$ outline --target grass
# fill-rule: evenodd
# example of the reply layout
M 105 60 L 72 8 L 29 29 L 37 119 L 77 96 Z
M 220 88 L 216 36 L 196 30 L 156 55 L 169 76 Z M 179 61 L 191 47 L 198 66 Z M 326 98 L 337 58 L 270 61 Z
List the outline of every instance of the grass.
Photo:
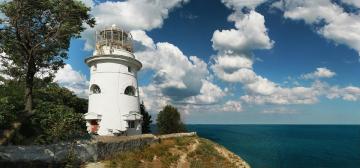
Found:
M 117 154 L 112 157 L 105 162 L 107 167 L 115 168 L 126 168 L 149 167 L 164 168 L 175 167 L 178 163 L 181 155 L 187 154 L 186 161 L 188 166 L 192 168 L 206 168 L 221 167 L 231 168 L 235 166 L 222 156 L 214 147 L 216 144 L 208 140 L 197 137 L 183 137 L 179 138 L 174 138 L 162 140 L 157 144 L 152 144 L 144 148 Z M 196 140 L 200 141 L 197 147 L 194 151 L 190 152 L 189 147 L 194 144 Z
M 220 167 L 224 167 L 229 168 L 236 167 L 226 159 L 220 154 L 218 152 L 214 147 L 217 144 L 212 143 L 212 142 L 205 139 L 200 138 L 200 144 L 196 150 L 192 152 L 188 155 L 188 159 L 190 163 L 190 167 L 193 168 L 201 168 Z
M 166 168 L 171 166 L 172 164 L 177 162 L 179 158 L 178 154 L 171 152 L 170 149 L 176 146 L 183 145 L 190 142 L 187 140 L 171 139 L 167 139 L 162 141 L 158 144 L 152 144 L 145 148 L 118 154 L 113 156 L 108 162 L 108 167 L 132 168 L 143 167 L 139 165 L 148 165 L 144 167 L 162 167 Z

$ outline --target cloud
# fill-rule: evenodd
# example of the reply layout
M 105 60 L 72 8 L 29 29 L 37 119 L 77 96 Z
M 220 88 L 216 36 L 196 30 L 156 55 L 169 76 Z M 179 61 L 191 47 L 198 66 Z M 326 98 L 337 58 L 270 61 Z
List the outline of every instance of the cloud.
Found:
M 284 87 L 256 73 L 253 68 L 254 59 L 252 55 L 252 51 L 258 49 L 271 49 L 275 43 L 269 38 L 265 25 L 265 21 L 263 16 L 255 11 L 256 5 L 260 4 L 263 2 L 256 3 L 256 2 L 248 4 L 240 1 L 223 1 L 227 7 L 235 10 L 228 18 L 229 21 L 234 21 L 235 25 L 235 29 L 225 30 L 215 30 L 212 40 L 214 49 L 218 51 L 217 55 L 213 57 L 212 62 L 211 69 L 218 78 L 224 81 L 232 83 L 241 83 L 245 94 L 239 97 L 241 102 L 251 104 L 275 104 L 279 105 L 296 104 L 312 104 L 317 103 L 322 96 L 334 98 L 341 98 L 345 100 L 358 100 L 357 87 L 349 89 L 331 86 L 326 83 L 316 80 L 309 86 Z M 326 0 L 321 0 L 317 1 L 292 1 L 288 3 L 277 2 L 272 5 L 281 8 L 291 8 L 293 12 L 285 13 L 284 16 L 295 19 L 299 18 L 304 19 L 306 23 L 314 23 L 319 24 L 323 19 L 331 20 L 343 11 L 334 4 L 328 5 Z M 329 78 L 337 75 L 330 70 L 322 67 L 323 68 L 317 68 L 315 72 L 303 75 L 302 77 L 308 79 L 312 79 Z M 251 9 L 249 13 L 244 13 L 242 7 L 247 7 Z M 307 3 L 309 9 L 303 10 L 302 3 Z M 319 4 L 327 6 L 324 8 L 315 8 Z M 319 31 L 325 31 L 325 29 Z
M 202 86 L 200 90 L 200 94 L 188 98 L 185 102 L 191 104 L 211 104 L 218 103 L 226 94 L 220 87 L 214 84 L 209 81 L 205 80 L 203 80 L 203 82 Z
M 280 9 L 284 12 L 284 17 L 289 19 L 296 20 L 303 20 L 307 24 L 314 26 L 319 34 L 328 39 L 331 40 L 337 44 L 343 44 L 357 51 L 360 56 L 360 17 L 359 13 L 351 13 L 345 12 L 343 8 L 335 3 L 329 0 L 304 1 L 292 0 L 281 0 L 280 2 L 276 2 L 273 6 Z M 348 3 L 355 5 L 359 5 L 359 1 L 348 0 L 343 2 Z
M 189 57 L 183 54 L 180 49 L 172 44 L 165 42 L 159 42 L 154 49 L 150 48 L 144 51 L 136 52 L 135 54 L 139 60 L 144 64 L 144 70 L 150 70 L 154 71 L 153 80 L 154 84 L 163 89 L 160 89 L 164 95 L 172 97 L 172 99 L 181 100 L 185 98 L 199 94 L 202 86 L 202 79 L 205 79 L 208 74 L 207 64 L 194 55 Z
M 163 24 L 163 22 L 168 16 L 169 12 L 175 8 L 180 6 L 183 4 L 188 2 L 188 0 L 168 0 L 164 1 L 160 0 L 128 0 L 124 1 L 120 1 L 116 2 L 112 1 L 108 1 L 96 4 L 90 3 L 88 5 L 92 5 L 92 9 L 91 14 L 95 17 L 97 25 L 93 28 L 89 28 L 83 32 L 82 37 L 86 40 L 85 49 L 88 50 L 92 50 L 95 42 L 94 37 L 94 31 L 105 26 L 110 26 L 115 24 L 123 29 L 128 30 L 151 30 L 156 28 L 160 28 Z
M 351 5 L 355 6 L 356 7 L 360 8 L 360 1 L 358 0 L 342 0 L 341 2 Z
M 202 113 L 207 112 L 223 113 L 232 112 L 242 112 L 244 111 L 241 101 L 231 100 L 229 100 L 224 102 L 215 104 L 203 105 L 185 104 L 186 105 L 182 104 L 178 107 L 180 110 L 186 114 L 190 114 L 192 112 Z
M 276 107 L 274 108 L 267 109 L 269 108 L 267 108 L 262 111 L 263 114 L 295 114 L 299 112 L 297 111 L 296 110 L 284 107 Z
M 226 95 L 219 87 L 215 85 L 210 82 L 205 81 L 199 95 L 193 96 L 188 98 L 183 101 L 172 100 L 171 97 L 166 96 L 162 93 L 161 88 L 157 87 L 156 85 L 150 84 L 149 85 L 140 87 L 140 91 L 141 99 L 143 99 L 145 105 L 149 111 L 153 112 L 157 112 L 161 110 L 166 104 L 171 104 L 178 108 L 180 112 L 185 114 L 189 114 L 193 112 L 239 112 L 243 110 L 240 101 L 229 101 L 223 102 L 222 98 Z
M 134 50 L 136 51 L 142 51 L 148 48 L 151 49 L 155 49 L 156 46 L 155 45 L 153 39 L 148 36 L 147 35 L 144 31 L 140 30 L 133 30 L 135 31 L 131 31 L 131 36 L 132 34 L 135 43 L 136 45 L 136 41 L 137 42 L 141 43 L 134 47 L 139 47 Z
M 259 5 L 267 1 L 268 0 L 222 0 L 222 4 L 223 3 L 229 8 L 236 10 L 240 10 L 245 7 L 252 9 L 256 8 Z
M 6 57 L 6 53 L 2 52 L 1 54 L 0 52 L 0 79 L 2 78 L 6 80 L 13 79 L 11 76 L 7 75 L 4 71 L 6 71 L 7 68 L 5 67 L 13 67 L 12 65 L 12 61 L 10 60 L 8 60 L 2 57 Z M 1 82 L 0 80 L 0 84 L 3 84 L 2 80 Z
M 353 86 L 349 86 L 342 88 L 337 87 L 339 86 L 334 86 L 327 90 L 327 98 L 331 99 L 340 98 L 344 100 L 351 101 L 355 101 L 360 100 L 360 88 L 358 87 Z
M 227 7 L 233 9 L 234 11 L 227 19 L 235 23 L 235 29 L 225 30 L 217 30 L 213 33 L 212 42 L 213 49 L 218 51 L 218 54 L 211 60 L 215 63 L 211 64 L 211 68 L 217 77 L 227 82 L 240 82 L 247 85 L 247 87 L 255 92 L 260 92 L 266 94 L 270 94 L 274 84 L 270 82 L 265 78 L 259 76 L 253 71 L 252 66 L 253 65 L 252 50 L 261 49 L 271 49 L 275 43 L 269 37 L 267 33 L 267 29 L 265 26 L 265 21 L 264 16 L 254 10 L 255 6 L 253 5 L 258 5 L 262 3 L 262 1 L 242 1 L 231 0 L 227 1 L 223 1 Z M 242 12 L 242 7 L 248 7 L 253 9 L 247 13 Z
M 227 7 L 232 8 L 235 10 L 228 18 L 229 21 L 233 21 L 235 24 L 235 29 L 225 30 L 216 30 L 213 35 L 212 40 L 214 49 L 218 51 L 218 53 L 213 59 L 214 64 L 210 66 L 216 76 L 226 82 L 240 82 L 248 92 L 256 94 L 268 95 L 273 93 L 276 88 L 276 84 L 263 77 L 259 76 L 254 72 L 252 67 L 253 65 L 252 50 L 259 49 L 271 49 L 275 43 L 268 37 L 264 16 L 252 9 L 249 13 L 244 13 L 240 10 L 247 4 L 252 8 L 255 8 L 254 4 L 261 4 L 261 1 L 223 1 Z
M 86 78 L 82 73 L 77 71 L 73 69 L 71 65 L 67 64 L 61 69 L 59 69 L 55 75 L 54 81 L 57 83 L 61 86 L 66 88 L 72 91 L 77 95 L 80 97 L 85 98 L 87 98 L 89 93 L 88 89 L 89 85 L 89 81 Z
M 191 107 L 196 106 L 200 106 L 208 104 L 217 104 L 226 95 L 225 91 L 215 84 L 210 81 L 210 73 L 207 66 L 207 63 L 195 56 L 187 56 L 176 46 L 167 42 L 159 42 L 155 43 L 144 31 L 141 30 L 131 31 L 136 45 L 139 50 L 133 54 L 142 62 L 144 71 L 151 71 L 153 75 L 150 83 L 146 86 L 141 86 L 142 90 L 141 94 L 144 94 L 144 100 L 152 111 L 159 111 L 162 107 L 168 103 L 175 104 L 182 104 L 185 106 L 192 103 Z
M 322 82 L 317 80 L 312 83 L 311 86 L 307 87 L 302 86 L 286 88 L 281 87 L 277 87 L 273 93 L 269 95 L 253 94 L 249 94 L 241 96 L 240 98 L 243 102 L 251 104 L 275 104 L 279 105 L 298 104 L 314 104 L 318 102 L 322 96 L 329 99 L 335 99 L 340 98 L 346 101 L 356 101 L 360 100 L 360 88 L 355 86 L 350 86 L 342 87 L 329 85 L 328 83 Z
M 274 42 L 270 40 L 267 34 L 267 30 L 264 23 L 265 23 L 264 16 L 252 10 L 249 14 L 244 14 L 239 12 L 235 12 L 228 17 L 228 20 L 235 22 L 236 29 L 224 30 L 216 30 L 213 35 L 212 40 L 214 49 L 224 53 L 246 53 L 249 51 L 256 49 L 268 49 L 272 48 Z
M 301 75 L 301 78 L 304 79 L 313 79 L 326 78 L 330 78 L 335 76 L 336 74 L 336 73 L 330 70 L 325 67 L 319 67 L 321 68 L 317 68 L 314 72 Z
M 265 95 L 263 94 L 256 94 L 252 93 L 245 95 L 241 96 L 240 99 L 245 102 L 251 104 L 279 104 L 283 105 L 290 104 L 312 104 L 317 103 L 319 99 L 318 98 L 322 93 L 323 89 L 321 84 L 317 83 L 315 83 L 310 87 L 303 87 L 303 86 L 287 88 L 279 87 L 274 88 L 273 92 L 274 93 Z

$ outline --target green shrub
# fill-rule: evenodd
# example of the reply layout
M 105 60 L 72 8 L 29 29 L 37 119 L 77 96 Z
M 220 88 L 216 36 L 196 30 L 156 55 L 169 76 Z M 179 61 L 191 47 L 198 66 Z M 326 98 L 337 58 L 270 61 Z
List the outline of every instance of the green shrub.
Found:
M 20 87 L 14 83 L 12 84 L 6 84 L 0 85 L 0 130 L 5 130 L 6 129 L 10 127 L 12 123 L 16 121 L 19 114 L 24 108 L 23 104 L 23 96 L 21 87 Z
M 76 113 L 74 109 L 63 105 L 57 105 L 50 102 L 44 102 L 40 104 L 39 103 L 34 115 L 31 119 L 31 125 L 36 131 L 37 129 L 38 134 L 35 139 L 36 143 L 44 144 L 49 143 L 55 143 L 61 141 L 67 141 L 85 137 L 87 136 L 86 123 L 81 113 Z
M 185 127 L 186 126 L 182 123 L 180 114 L 176 108 L 170 105 L 166 105 L 163 110 L 159 112 L 157 119 L 157 126 L 160 134 L 164 134 L 177 133 L 186 131 Z
M 83 113 L 86 113 L 87 109 L 87 100 L 78 97 L 66 88 L 63 88 L 54 83 L 46 83 L 39 81 L 39 84 L 34 91 L 34 113 L 28 117 L 29 119 L 22 123 L 20 130 L 16 132 L 15 136 L 8 142 L 11 144 L 45 144 L 54 143 L 62 141 L 69 141 L 80 138 L 88 138 L 89 136 L 86 130 L 86 123 L 83 117 Z M 13 123 L 19 122 L 19 116 L 23 114 L 22 112 L 24 108 L 24 97 L 22 89 L 23 88 L 21 82 L 15 81 L 7 81 L 4 84 L 0 85 L 0 130 L 1 135 L 6 130 L 10 129 Z

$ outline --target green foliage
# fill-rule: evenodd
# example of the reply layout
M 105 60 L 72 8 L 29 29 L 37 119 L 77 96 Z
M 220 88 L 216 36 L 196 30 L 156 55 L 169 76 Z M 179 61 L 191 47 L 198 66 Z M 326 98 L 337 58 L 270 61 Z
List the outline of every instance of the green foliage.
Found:
M 35 106 L 41 106 L 42 101 L 50 102 L 53 104 L 66 106 L 71 108 L 74 109 L 74 112 L 79 113 L 85 114 L 87 111 L 88 104 L 88 100 L 77 97 L 74 93 L 69 90 L 65 88 L 63 88 L 58 85 L 54 83 L 50 83 L 49 85 L 43 86 L 39 89 L 36 89 L 35 96 Z
M 19 114 L 23 109 L 23 96 L 22 87 L 16 83 L 11 81 L 5 81 L 5 84 L 1 85 L 0 86 L 0 130 L 5 130 L 3 129 L 9 128 L 12 123 L 17 120 L 17 117 Z
M 164 134 L 177 133 L 186 131 L 185 127 L 186 126 L 182 123 L 180 114 L 176 108 L 170 105 L 166 105 L 163 110 L 159 112 L 157 119 L 157 126 L 160 134 Z
M 29 63 L 33 58 L 34 66 L 36 72 L 43 68 L 54 70 L 59 68 L 64 64 L 63 59 L 67 59 L 67 53 L 71 39 L 80 37 L 80 33 L 85 29 L 85 23 L 91 26 L 95 25 L 95 20 L 87 13 L 91 10 L 79 1 L 75 0 L 13 0 L 0 4 L 0 11 L 8 17 L 0 22 L 2 25 L 0 33 L 0 48 L 10 57 L 8 57 L 16 67 L 15 68 L 21 71 L 29 68 Z
M 39 144 L 44 144 L 53 143 L 61 141 L 67 141 L 75 139 L 87 137 L 86 125 L 82 115 L 87 112 L 87 100 L 85 99 L 79 98 L 66 88 L 63 88 L 54 83 L 47 84 L 38 79 L 36 87 L 41 89 L 35 89 L 35 95 L 37 95 L 35 101 L 34 113 L 30 118 L 28 122 L 26 122 L 20 130 L 18 135 L 13 139 L 11 143 L 30 144 L 36 143 Z M 6 83 L 0 86 L 0 106 L 5 108 L 0 108 L 0 130 L 4 130 L 10 127 L 13 122 L 17 121 L 23 109 L 23 100 L 24 96 L 22 90 L 21 83 L 19 84 L 13 81 L 7 81 Z
M 76 113 L 74 109 L 64 105 L 57 105 L 51 102 L 42 102 L 40 105 L 39 103 L 31 120 L 31 124 L 33 129 L 37 130 L 38 135 L 35 139 L 36 143 L 44 144 L 49 143 L 54 143 L 62 141 L 66 141 L 76 139 L 83 137 L 87 135 L 85 119 L 84 121 L 82 114 Z
M 94 18 L 89 15 L 90 8 L 86 7 L 81 1 L 75 0 L 13 0 L 0 3 L 0 12 L 6 16 L 0 20 L 0 53 L 5 52 L 7 55 L 1 55 L 2 67 L 2 73 L 11 77 L 15 81 L 9 82 L 5 82 L 5 93 L 1 93 L 0 105 L 4 107 L 0 111 L 1 134 L 5 128 L 10 135 L 5 136 L 5 140 L 1 139 L 1 143 L 6 143 L 10 140 L 14 139 L 14 134 L 19 134 L 15 136 L 24 136 L 24 140 L 30 141 L 34 139 L 42 143 L 54 142 L 60 140 L 66 140 L 73 137 L 78 131 L 82 132 L 84 129 L 77 126 L 83 124 L 85 127 L 83 119 L 81 119 L 81 113 L 85 113 L 87 107 L 85 100 L 76 98 L 70 91 L 62 89 L 60 87 L 49 84 L 55 72 L 64 65 L 64 61 L 68 56 L 68 51 L 71 39 L 80 37 L 80 33 L 85 30 L 86 25 L 92 27 L 96 24 Z M 50 77 L 40 80 L 36 79 L 34 74 L 47 73 Z M 15 128 L 10 126 L 14 123 L 18 123 Z M 0 77 L 0 82 L 4 83 L 4 78 Z
M 143 101 L 140 105 L 140 110 L 142 117 L 143 115 L 142 128 L 142 132 L 143 134 L 147 133 L 151 133 L 150 126 L 151 122 L 152 124 L 151 115 L 146 111 Z
M 6 1 L 0 4 L 0 12 L 6 16 L 5 19 L 0 19 L 0 52 L 5 52 L 6 56 L 2 56 L 3 61 L 3 65 L 8 75 L 25 82 L 25 108 L 24 112 L 27 112 L 27 115 L 23 115 L 22 122 L 26 120 L 28 116 L 32 114 L 33 104 L 33 97 L 34 77 L 36 73 L 46 73 L 52 75 L 57 70 L 64 65 L 64 61 L 68 56 L 68 51 L 71 39 L 80 37 L 80 33 L 85 29 L 85 25 L 94 26 L 95 20 L 87 13 L 91 10 L 78 0 L 13 0 L 11 1 Z

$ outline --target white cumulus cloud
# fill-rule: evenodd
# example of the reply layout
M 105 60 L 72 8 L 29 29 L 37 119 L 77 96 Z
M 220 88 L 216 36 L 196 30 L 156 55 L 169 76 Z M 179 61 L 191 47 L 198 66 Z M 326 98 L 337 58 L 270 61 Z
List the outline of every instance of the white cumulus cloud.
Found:
M 284 17 L 289 19 L 296 20 L 302 20 L 308 24 L 316 27 L 317 33 L 330 40 L 331 40 L 337 44 L 343 44 L 355 50 L 360 54 L 360 13 L 349 13 L 345 11 L 342 7 L 335 3 L 330 0 L 319 0 L 313 1 L 307 0 L 303 1 L 295 0 L 280 0 L 282 1 L 276 2 L 274 6 L 280 9 L 284 12 Z M 347 0 L 343 2 L 359 6 L 359 1 L 353 0 Z
M 222 98 L 226 95 L 225 91 L 215 84 L 210 81 L 210 73 L 206 62 L 195 56 L 187 56 L 176 46 L 167 42 L 159 42 L 155 43 L 143 30 L 137 30 L 132 32 L 134 40 L 140 50 L 135 53 L 136 57 L 143 63 L 143 71 L 151 70 L 153 73 L 152 79 L 148 85 L 142 87 L 142 94 L 144 94 L 144 100 L 152 111 L 157 111 L 167 103 L 176 104 L 192 104 L 191 107 L 200 106 L 207 104 L 215 104 L 220 102 Z
M 306 79 L 313 79 L 326 78 L 330 78 L 335 76 L 336 74 L 336 73 L 332 71 L 325 67 L 319 67 L 321 68 L 317 68 L 316 71 L 315 71 L 311 73 L 303 74 L 301 77 L 301 78 Z
M 228 17 L 229 21 L 234 21 L 236 29 L 224 30 L 216 30 L 213 35 L 212 40 L 213 44 L 213 48 L 221 52 L 230 53 L 240 53 L 244 52 L 245 53 L 251 50 L 256 49 L 268 49 L 272 48 L 274 42 L 270 40 L 267 34 L 267 30 L 265 26 L 265 21 L 264 16 L 252 10 L 249 14 L 244 14 L 239 12 L 235 12 Z
M 71 65 L 67 64 L 63 67 L 64 68 L 59 69 L 55 75 L 54 81 L 59 84 L 59 85 L 68 89 L 72 91 L 77 95 L 80 97 L 85 98 L 87 98 L 89 92 L 88 89 L 89 85 L 89 81 L 87 80 L 85 75 L 84 75 L 80 72 L 73 69 Z
M 83 32 L 82 37 L 86 40 L 85 49 L 88 50 L 92 50 L 94 46 L 94 34 L 95 30 L 105 26 L 110 26 L 115 24 L 123 29 L 128 30 L 151 30 L 155 28 L 160 28 L 163 24 L 164 20 L 168 17 L 170 11 L 177 7 L 189 1 L 187 0 L 165 0 L 167 1 L 159 0 L 137 0 L 115 1 L 107 1 L 99 3 L 94 4 L 87 1 L 85 3 L 92 6 L 91 14 L 96 18 L 96 24 L 95 28 L 89 28 Z
M 255 8 L 259 5 L 267 1 L 268 0 L 222 0 L 223 3 L 229 8 L 233 8 L 235 10 L 240 10 L 245 7 L 253 9 Z

